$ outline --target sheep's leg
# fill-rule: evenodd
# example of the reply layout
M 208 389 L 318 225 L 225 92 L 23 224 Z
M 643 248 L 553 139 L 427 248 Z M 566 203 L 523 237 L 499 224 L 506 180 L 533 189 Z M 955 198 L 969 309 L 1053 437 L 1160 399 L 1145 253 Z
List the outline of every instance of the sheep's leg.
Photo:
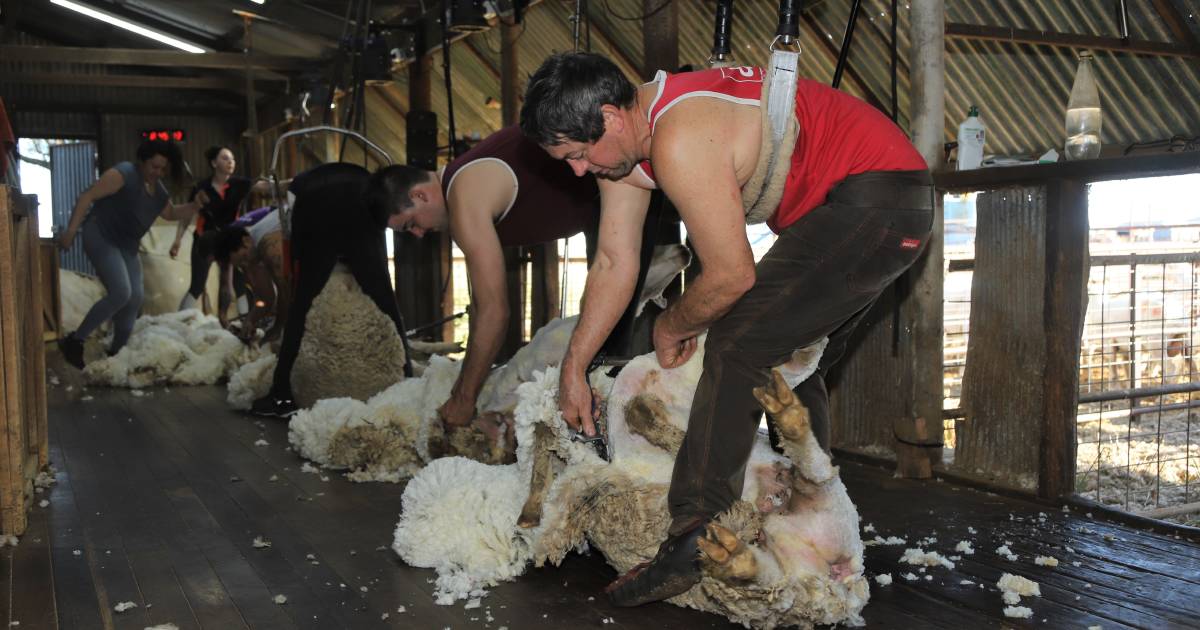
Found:
M 518 519 L 518 526 L 526 529 L 536 527 L 540 524 L 545 496 L 553 480 L 553 455 L 551 449 L 554 443 L 554 434 L 550 428 L 542 424 L 538 424 L 535 428 L 535 442 L 533 450 L 534 459 L 532 469 L 529 494 Z
M 706 528 L 705 536 L 696 540 L 700 549 L 702 565 L 706 574 L 722 581 L 743 582 L 753 580 L 758 574 L 757 560 L 749 547 L 745 544 L 731 531 L 715 523 L 710 523 Z
M 641 436 L 654 445 L 669 453 L 676 453 L 682 444 L 684 432 L 670 423 L 669 414 L 663 401 L 652 394 L 642 393 L 630 400 L 625 407 L 625 422 L 631 432 Z
M 767 386 L 754 388 L 753 394 L 770 417 L 781 439 L 781 446 L 795 467 L 794 488 L 804 494 L 810 494 L 813 484 L 820 484 L 834 477 L 836 473 L 828 454 L 823 451 L 812 432 L 809 411 L 796 397 L 778 370 L 774 368 L 771 381 Z

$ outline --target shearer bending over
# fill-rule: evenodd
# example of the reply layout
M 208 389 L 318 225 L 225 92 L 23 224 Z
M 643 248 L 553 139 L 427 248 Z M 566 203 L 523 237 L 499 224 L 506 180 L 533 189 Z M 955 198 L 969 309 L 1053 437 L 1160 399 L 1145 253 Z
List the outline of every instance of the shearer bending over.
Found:
M 253 339 L 260 321 L 267 317 L 273 317 L 273 322 L 261 341 L 265 343 L 274 342 L 282 334 L 290 304 L 291 288 L 286 276 L 282 228 L 278 209 L 263 208 L 247 214 L 228 226 L 217 231 L 213 247 L 214 257 L 223 269 L 230 270 L 222 276 L 223 291 L 236 280 L 232 269 L 239 269 L 249 284 L 254 300 L 246 320 L 239 331 L 244 341 Z
M 269 417 L 289 417 L 297 411 L 290 383 L 291 374 L 304 332 L 306 317 L 314 299 L 320 294 L 339 259 L 344 260 L 361 288 L 394 323 L 403 340 L 405 330 L 392 287 L 387 265 L 386 228 L 400 228 L 400 211 L 410 204 L 408 198 L 398 192 L 411 186 L 411 173 L 404 167 L 388 166 L 371 173 L 359 166 L 345 163 L 330 163 L 311 169 L 293 179 L 288 192 L 295 197 L 292 214 L 291 264 L 294 271 L 292 297 L 287 313 L 281 346 L 270 392 L 252 404 L 251 414 Z M 406 360 L 405 373 L 410 376 L 411 368 Z
M 399 227 L 421 238 L 427 231 L 445 230 L 448 223 L 453 238 L 464 254 L 472 296 L 468 345 L 462 368 L 448 400 L 437 410 L 446 428 L 466 425 L 475 417 L 477 398 L 503 342 L 510 315 L 502 247 L 533 245 L 570 237 L 595 225 L 599 211 L 597 186 L 593 177 L 575 178 L 570 169 L 550 157 L 535 144 L 523 137 L 518 126 L 503 128 L 456 159 L 439 174 L 410 167 L 414 184 L 405 192 L 413 204 L 399 214 Z
M 550 56 L 530 79 L 521 115 L 521 129 L 554 157 L 567 161 L 579 176 L 592 173 L 601 178 L 602 212 L 598 257 L 589 274 L 581 317 L 562 363 L 559 406 L 568 424 L 594 433 L 591 392 L 584 379 L 584 370 L 604 341 L 634 289 L 641 229 L 650 189 L 660 187 L 677 208 L 701 262 L 702 272 L 654 324 L 653 341 L 659 364 L 666 369 L 683 365 L 697 348 L 697 336 L 708 330 L 702 375 L 694 397 L 685 439 L 678 453 L 669 492 L 670 530 L 655 559 L 616 580 L 607 590 L 615 604 L 631 606 L 676 596 L 700 581 L 697 545 L 707 523 L 741 496 L 746 465 L 756 433 L 758 412 L 751 388 L 769 383 L 769 369 L 786 361 L 794 350 L 830 336 L 819 370 L 796 390 L 809 410 L 821 444 L 828 446 L 828 402 L 823 375 L 843 352 L 848 334 L 885 288 L 918 258 L 932 226 L 933 190 L 925 162 L 898 127 L 864 102 L 815 82 L 799 78 L 794 105 L 795 126 L 779 144 L 770 138 L 762 68 L 725 68 L 670 75 L 660 72 L 654 81 L 635 88 L 612 62 L 595 54 L 573 53 Z M 744 223 L 765 221 L 780 237 L 756 267 L 745 234 Z M 764 176 L 773 157 L 781 164 L 774 177 Z

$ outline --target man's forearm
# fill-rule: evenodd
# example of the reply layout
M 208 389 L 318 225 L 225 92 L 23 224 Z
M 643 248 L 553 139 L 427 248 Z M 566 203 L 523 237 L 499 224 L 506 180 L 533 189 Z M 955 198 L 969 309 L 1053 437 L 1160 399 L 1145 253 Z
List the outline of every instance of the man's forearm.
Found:
M 597 265 L 588 274 L 579 320 L 562 363 L 562 369 L 584 370 L 603 345 L 626 309 L 636 288 L 637 271 Z
M 452 395 L 474 403 L 490 371 L 492 363 L 499 352 L 508 323 L 507 309 L 480 309 L 480 312 L 471 312 L 470 331 L 467 350 L 459 376 L 452 390 Z
M 683 294 L 666 309 L 659 318 L 659 324 L 682 337 L 695 337 L 706 331 L 718 320 L 731 310 L 745 292 L 740 290 L 737 284 L 703 272 L 694 279 Z

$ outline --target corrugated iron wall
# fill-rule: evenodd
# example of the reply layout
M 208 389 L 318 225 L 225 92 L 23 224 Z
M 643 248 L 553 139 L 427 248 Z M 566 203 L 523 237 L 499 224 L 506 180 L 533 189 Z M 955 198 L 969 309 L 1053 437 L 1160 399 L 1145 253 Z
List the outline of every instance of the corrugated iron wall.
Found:
M 71 144 L 55 145 L 50 146 L 53 225 L 57 234 L 68 225 L 77 197 L 96 180 L 96 145 L 92 142 L 80 142 Z M 94 268 L 84 252 L 81 239 L 78 235 L 73 245 L 69 250 L 60 252 L 60 268 L 95 276 Z
M 962 404 L 967 416 L 958 433 L 954 466 L 969 474 L 983 471 L 1014 486 L 1029 489 L 1035 487 L 1043 429 L 1044 407 L 1042 383 L 1047 349 L 1043 308 L 1046 298 L 1045 267 L 1047 223 L 1050 219 L 1045 185 L 994 190 L 978 195 L 975 268 L 971 292 L 971 329 L 1005 331 L 1000 334 L 974 334 L 969 337 L 967 359 L 962 388 Z

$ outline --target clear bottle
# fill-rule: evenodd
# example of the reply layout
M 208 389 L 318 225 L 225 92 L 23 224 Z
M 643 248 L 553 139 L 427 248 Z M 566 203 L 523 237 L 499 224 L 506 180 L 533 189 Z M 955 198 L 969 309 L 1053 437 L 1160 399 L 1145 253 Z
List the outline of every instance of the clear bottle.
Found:
M 1065 121 L 1065 156 L 1068 160 L 1091 159 L 1099 156 L 1101 148 L 1101 131 L 1103 119 L 1098 91 L 1091 64 L 1092 58 L 1090 51 L 1082 51 L 1079 56 L 1080 60 L 1069 100 Z

